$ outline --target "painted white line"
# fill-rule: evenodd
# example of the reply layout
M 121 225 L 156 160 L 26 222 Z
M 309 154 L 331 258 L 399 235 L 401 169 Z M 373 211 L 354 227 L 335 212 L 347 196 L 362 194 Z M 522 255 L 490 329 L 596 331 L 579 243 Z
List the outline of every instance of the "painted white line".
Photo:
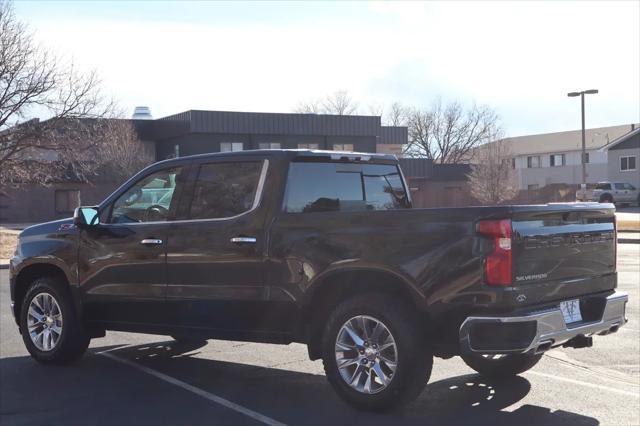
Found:
M 265 424 L 272 426 L 284 426 L 285 424 L 232 402 L 228 400 L 182 381 L 147 367 L 138 364 L 123 358 L 118 357 L 106 351 L 96 353 L 98 354 L 137 369 L 164 381 L 200 396 L 208 400 L 247 416 Z
M 610 387 L 572 379 L 567 378 L 559 376 L 542 373 L 534 371 L 529 371 L 523 374 L 533 375 L 546 378 L 565 382 L 583 386 L 607 391 L 627 396 L 632 396 L 640 399 L 640 392 L 633 392 L 615 388 Z

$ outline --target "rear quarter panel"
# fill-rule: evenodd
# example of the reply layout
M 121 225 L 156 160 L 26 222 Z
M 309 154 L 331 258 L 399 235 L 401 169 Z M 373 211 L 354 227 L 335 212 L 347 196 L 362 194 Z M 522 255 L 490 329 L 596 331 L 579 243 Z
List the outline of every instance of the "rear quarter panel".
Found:
M 440 307 L 471 303 L 488 304 L 496 302 L 496 293 L 482 284 L 482 258 L 474 253 L 475 223 L 478 218 L 509 217 L 507 208 L 480 207 L 449 209 L 417 209 L 361 212 L 285 213 L 278 216 L 271 230 L 270 257 L 273 262 L 271 273 L 275 284 L 301 305 L 308 303 L 315 290 L 325 277 L 344 271 L 375 270 L 396 276 L 409 288 L 419 306 L 426 310 L 436 310 Z

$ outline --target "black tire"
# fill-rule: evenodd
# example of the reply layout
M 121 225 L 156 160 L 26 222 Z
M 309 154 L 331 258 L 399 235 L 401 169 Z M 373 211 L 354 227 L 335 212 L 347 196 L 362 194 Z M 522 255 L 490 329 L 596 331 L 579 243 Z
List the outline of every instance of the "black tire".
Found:
M 86 351 L 90 342 L 88 335 L 75 309 L 70 292 L 67 286 L 52 277 L 41 277 L 32 282 L 27 291 L 21 306 L 20 317 L 20 328 L 24 344 L 31 355 L 36 361 L 46 364 L 67 364 L 78 360 Z M 63 324 L 57 342 L 51 350 L 42 350 L 37 347 L 32 340 L 28 328 L 28 316 L 30 303 L 36 296 L 47 293 L 53 297 L 58 305 L 62 315 Z
M 613 198 L 611 194 L 602 194 L 599 199 L 599 202 L 602 203 L 612 203 L 614 202 Z
M 522 373 L 530 369 L 539 362 L 544 354 L 531 355 L 533 354 L 509 354 L 503 355 L 499 358 L 495 359 L 491 356 L 486 357 L 478 354 L 462 355 L 463 361 L 470 367 L 482 375 L 493 378 L 504 378 L 514 376 Z
M 341 303 L 330 313 L 323 333 L 322 346 L 324 369 L 329 382 L 340 397 L 356 408 L 373 411 L 381 411 L 396 407 L 411 401 L 417 397 L 428 382 L 431 373 L 433 358 L 429 350 L 417 316 L 412 308 L 406 304 L 394 301 L 388 295 L 378 294 L 366 294 L 348 299 Z M 387 387 L 373 394 L 363 393 L 351 387 L 342 377 L 337 365 L 335 347 L 339 332 L 344 324 L 350 319 L 360 315 L 371 317 L 385 324 L 395 341 L 397 350 L 397 367 Z

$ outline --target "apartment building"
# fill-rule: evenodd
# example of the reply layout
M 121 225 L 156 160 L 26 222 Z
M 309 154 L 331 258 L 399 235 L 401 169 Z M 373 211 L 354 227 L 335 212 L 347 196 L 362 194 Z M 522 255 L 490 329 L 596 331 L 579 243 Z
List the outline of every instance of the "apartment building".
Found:
M 510 151 L 513 166 L 517 171 L 519 189 L 537 189 L 550 184 L 562 184 L 577 185 L 582 183 L 582 176 L 581 155 L 582 145 L 581 130 L 570 131 L 514 137 L 505 139 Z M 588 184 L 609 179 L 610 172 L 609 159 L 609 151 L 602 148 L 639 127 L 638 124 L 623 125 L 586 129 L 586 179 Z

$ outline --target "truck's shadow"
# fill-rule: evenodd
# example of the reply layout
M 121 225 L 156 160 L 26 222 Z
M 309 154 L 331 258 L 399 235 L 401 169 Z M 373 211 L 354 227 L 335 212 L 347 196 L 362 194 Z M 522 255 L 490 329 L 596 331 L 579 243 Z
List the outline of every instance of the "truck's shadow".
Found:
M 517 377 L 501 382 L 489 382 L 476 375 L 459 376 L 429 384 L 417 401 L 396 412 L 380 414 L 360 412 L 343 403 L 334 393 L 323 375 L 318 375 L 193 357 L 205 343 L 181 344 L 171 341 L 131 347 L 94 348 L 93 353 L 108 349 L 116 356 L 136 362 L 287 424 L 411 425 L 451 424 L 460 425 L 599 425 L 598 419 L 564 411 L 552 411 L 546 407 L 522 405 L 512 411 L 503 410 L 521 401 L 530 392 L 530 384 L 525 378 Z M 0 421 L 1 425 L 22 424 L 205 424 L 255 424 L 255 421 L 132 368 L 95 355 L 87 355 L 75 367 L 43 367 L 27 357 L 5 358 L 0 361 Z M 44 391 L 52 383 L 56 391 Z
M 527 379 L 519 376 L 500 381 L 489 381 L 476 374 L 455 377 L 431 383 L 416 401 L 396 412 L 382 414 L 361 412 L 353 409 L 341 401 L 334 393 L 324 376 L 290 371 L 285 369 L 260 367 L 244 364 L 191 357 L 190 354 L 197 353 L 198 344 L 179 344 L 175 342 L 165 342 L 152 345 L 142 345 L 121 350 L 118 355 L 131 359 L 269 416 L 280 421 L 291 424 L 364 424 L 368 426 L 393 424 L 517 425 L 599 425 L 599 420 L 574 413 L 525 404 L 506 412 L 504 409 L 518 403 L 529 393 L 531 386 Z

